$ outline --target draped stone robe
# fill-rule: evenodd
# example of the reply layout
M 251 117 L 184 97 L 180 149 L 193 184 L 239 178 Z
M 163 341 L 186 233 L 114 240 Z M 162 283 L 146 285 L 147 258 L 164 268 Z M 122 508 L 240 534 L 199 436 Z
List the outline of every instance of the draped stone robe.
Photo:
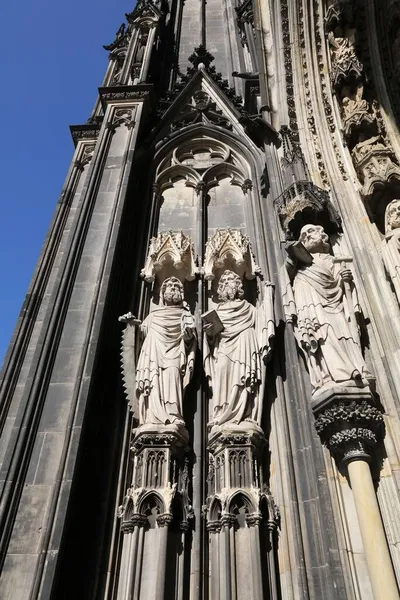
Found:
M 183 338 L 183 326 L 184 308 L 175 306 L 157 308 L 150 313 L 140 326 L 140 334 L 144 338 L 139 357 L 136 370 L 136 393 L 138 401 L 139 419 L 140 424 L 160 424 L 183 423 L 183 391 L 189 382 L 193 372 L 196 346 L 197 342 L 195 336 L 187 345 Z
M 334 263 L 332 255 L 323 253 L 313 253 L 313 263 L 298 270 L 293 283 L 293 288 L 297 313 L 297 318 L 294 329 L 297 341 L 307 360 L 311 381 L 314 391 L 326 385 L 353 380 L 369 385 L 366 378 L 370 376 L 361 352 L 359 339 L 354 339 L 350 325 L 350 311 L 360 312 L 354 286 L 352 292 L 352 306 L 348 305 L 339 271 L 341 266 Z
M 399 228 L 391 230 L 386 234 L 384 239 L 382 242 L 382 257 L 387 271 L 391 279 L 398 300 L 400 303 L 400 229 Z
M 223 331 L 217 335 L 212 344 L 206 337 L 205 362 L 205 369 L 210 385 L 212 396 L 212 413 L 210 417 L 210 425 L 222 425 L 229 422 L 238 424 L 246 420 L 259 424 L 261 420 L 262 399 L 260 397 L 261 369 L 261 357 L 263 352 L 269 352 L 271 339 L 274 332 L 273 316 L 269 319 L 263 319 L 264 315 L 259 315 L 258 309 L 245 300 L 236 299 L 219 304 L 217 308 L 218 315 L 224 327 Z

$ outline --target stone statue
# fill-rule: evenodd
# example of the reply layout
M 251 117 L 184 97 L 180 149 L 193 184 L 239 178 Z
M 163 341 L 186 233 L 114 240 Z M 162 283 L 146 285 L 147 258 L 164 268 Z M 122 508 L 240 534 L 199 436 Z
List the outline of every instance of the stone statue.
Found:
M 387 271 L 390 277 L 396 294 L 400 303 L 400 199 L 395 199 L 387 205 L 385 216 L 385 237 L 382 242 L 382 257 Z
M 160 292 L 160 306 L 154 309 L 141 324 L 130 312 L 119 319 L 127 322 L 122 347 L 122 355 L 124 382 L 127 394 L 140 425 L 184 425 L 182 404 L 184 391 L 190 380 L 193 372 L 197 342 L 194 319 L 184 302 L 184 288 L 180 280 L 175 277 L 170 277 L 162 284 Z M 140 351 L 135 370 L 135 328 L 137 331 Z
M 306 257 L 288 259 L 287 266 L 293 289 L 297 317 L 294 321 L 294 332 L 299 346 L 305 357 L 314 393 L 324 388 L 347 382 L 351 382 L 361 387 L 368 386 L 372 379 L 362 355 L 356 317 L 356 313 L 360 311 L 351 271 L 345 265 L 345 259 L 335 259 L 330 253 L 330 247 L 327 234 L 321 226 L 308 224 L 301 229 L 299 240 L 308 252 L 309 261 Z
M 204 327 L 205 335 L 205 371 L 209 381 L 212 398 L 212 409 L 209 426 L 238 425 L 244 422 L 260 425 L 262 409 L 262 361 L 266 362 L 270 356 L 272 340 L 274 336 L 273 285 L 267 283 L 262 304 L 258 309 L 244 299 L 244 291 L 241 278 L 235 273 L 227 269 L 220 278 L 217 293 L 220 302 L 216 310 L 217 316 L 212 323 L 205 321 Z

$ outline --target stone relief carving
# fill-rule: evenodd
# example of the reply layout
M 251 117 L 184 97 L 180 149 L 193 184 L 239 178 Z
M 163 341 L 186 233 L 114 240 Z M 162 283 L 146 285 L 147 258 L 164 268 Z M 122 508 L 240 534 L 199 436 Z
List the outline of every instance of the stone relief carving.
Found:
M 345 37 L 335 37 L 334 33 L 330 31 L 328 38 L 332 48 L 331 82 L 335 89 L 339 88 L 345 83 L 350 80 L 358 80 L 362 77 L 363 71 L 363 66 L 356 54 L 353 40 Z
M 182 405 L 184 390 L 192 377 L 194 365 L 197 341 L 194 319 L 184 301 L 184 288 L 180 280 L 175 277 L 169 277 L 162 285 L 160 291 L 160 306 L 152 311 L 141 324 L 130 312 L 120 317 L 120 321 L 127 323 L 123 336 L 122 351 L 122 364 L 125 389 L 135 416 L 138 420 L 140 426 L 159 426 L 172 425 L 178 428 L 184 426 Z M 139 357 L 136 362 L 136 346 L 140 347 Z
M 221 272 L 227 269 L 231 269 L 248 279 L 254 279 L 260 272 L 260 268 L 256 265 L 248 237 L 242 233 L 239 229 L 218 229 L 214 235 L 207 241 L 204 265 L 202 270 L 206 280 L 212 280 L 216 277 L 216 272 Z
M 264 296 L 261 306 L 257 308 L 244 299 L 244 292 L 241 276 L 227 269 L 219 279 L 218 292 L 219 303 L 216 310 L 217 316 L 212 322 L 205 320 L 204 328 L 206 349 L 204 362 L 206 374 L 210 385 L 213 406 L 209 426 L 213 428 L 218 427 L 241 426 L 245 428 L 259 426 L 261 422 L 262 406 L 262 386 L 263 380 L 262 363 L 267 361 L 271 353 L 274 334 L 273 285 L 268 283 L 264 286 Z
M 360 310 L 351 271 L 346 264 L 350 260 L 344 257 L 335 259 L 330 253 L 330 247 L 327 234 L 321 226 L 308 224 L 302 228 L 299 243 L 287 249 L 289 255 L 287 266 L 292 283 L 296 313 L 294 321 L 294 331 L 298 345 L 305 357 L 314 394 L 337 384 L 355 385 L 367 388 L 373 381 L 363 358 L 356 317 Z
M 362 185 L 361 194 L 368 203 L 369 212 L 375 214 L 377 210 L 376 203 L 383 188 L 394 180 L 398 181 L 400 177 L 400 167 L 386 134 L 379 106 L 374 97 L 373 89 L 364 72 L 364 66 L 358 55 L 357 44 L 359 33 L 355 26 L 350 4 L 341 2 L 327 10 L 326 24 L 331 52 L 331 69 L 330 74 L 331 82 L 340 106 L 344 137 L 350 152 L 357 175 Z
M 165 279 L 165 274 L 172 270 L 183 279 L 190 281 L 194 280 L 197 270 L 194 260 L 194 256 L 193 245 L 189 236 L 187 236 L 181 231 L 169 231 L 161 233 L 151 239 L 148 255 L 145 265 L 141 272 L 141 276 L 148 282 L 152 282 L 157 278 L 161 280 Z
M 399 302 L 400 302 L 400 199 L 395 199 L 387 205 L 385 216 L 385 236 L 382 242 L 382 256 L 385 267 L 390 277 Z

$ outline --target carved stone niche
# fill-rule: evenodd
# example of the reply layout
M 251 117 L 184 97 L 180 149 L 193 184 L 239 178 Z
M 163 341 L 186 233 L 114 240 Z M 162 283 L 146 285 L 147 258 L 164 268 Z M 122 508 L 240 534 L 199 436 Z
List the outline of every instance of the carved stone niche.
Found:
M 400 184 L 400 168 L 397 163 L 395 155 L 392 149 L 387 146 L 383 138 L 378 135 L 356 144 L 351 153 L 354 165 L 360 180 L 363 185 L 361 192 L 364 200 L 368 202 L 371 210 L 375 212 L 374 202 L 372 199 L 376 194 L 382 193 L 387 185 Z
M 290 186 L 276 201 L 280 221 L 286 237 L 287 241 L 298 240 L 301 229 L 305 224 L 317 224 L 322 226 L 328 235 L 334 234 L 341 231 L 341 220 L 339 214 L 331 203 L 329 193 L 325 190 L 318 187 L 308 180 L 301 182 L 297 182 Z
M 157 279 L 162 281 L 171 276 L 178 277 L 181 281 L 185 280 L 190 281 L 194 280 L 197 272 L 197 267 L 195 266 L 193 245 L 190 237 L 186 235 L 181 231 L 167 231 L 159 234 L 151 239 L 147 259 L 141 273 L 146 282 L 153 282 Z
M 252 280 L 261 272 L 259 266 L 255 263 L 255 259 L 250 246 L 249 238 L 238 229 L 217 229 L 214 235 L 209 238 L 206 245 L 206 250 L 204 264 L 202 269 L 205 279 L 212 281 L 225 270 L 230 270 L 247 279 Z

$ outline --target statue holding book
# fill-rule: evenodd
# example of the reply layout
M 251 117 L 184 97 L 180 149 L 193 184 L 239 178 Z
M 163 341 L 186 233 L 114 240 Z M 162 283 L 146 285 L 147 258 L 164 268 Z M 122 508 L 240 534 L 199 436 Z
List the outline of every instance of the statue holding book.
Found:
M 299 346 L 305 357 L 314 393 L 339 383 L 344 384 L 357 385 L 361 387 L 368 386 L 372 378 L 363 359 L 356 315 L 360 312 L 356 289 L 354 285 L 352 273 L 348 266 L 351 259 L 343 257 L 337 258 L 331 255 L 328 236 L 321 226 L 309 224 L 304 226 L 301 231 L 299 241 L 290 245 L 287 249 L 289 256 L 287 267 L 292 283 L 296 313 L 294 321 L 294 332 Z
M 168 277 L 161 286 L 160 295 L 160 306 L 152 310 L 142 323 L 129 313 L 120 317 L 120 321 L 128 323 L 123 334 L 122 357 L 124 384 L 134 415 L 138 420 L 140 426 L 184 426 L 183 413 L 183 393 L 193 374 L 197 340 L 194 319 L 184 301 L 184 290 L 182 282 L 175 277 Z
M 221 275 L 218 286 L 218 295 L 219 303 L 215 311 L 210 311 L 203 315 L 205 338 L 205 370 L 209 382 L 212 406 L 209 427 L 237 425 L 251 423 L 257 426 L 261 425 L 263 385 L 265 383 L 264 364 L 270 357 L 272 340 L 274 336 L 273 284 L 265 284 L 261 305 L 257 308 L 244 299 L 244 291 L 241 278 L 234 272 L 227 270 Z

